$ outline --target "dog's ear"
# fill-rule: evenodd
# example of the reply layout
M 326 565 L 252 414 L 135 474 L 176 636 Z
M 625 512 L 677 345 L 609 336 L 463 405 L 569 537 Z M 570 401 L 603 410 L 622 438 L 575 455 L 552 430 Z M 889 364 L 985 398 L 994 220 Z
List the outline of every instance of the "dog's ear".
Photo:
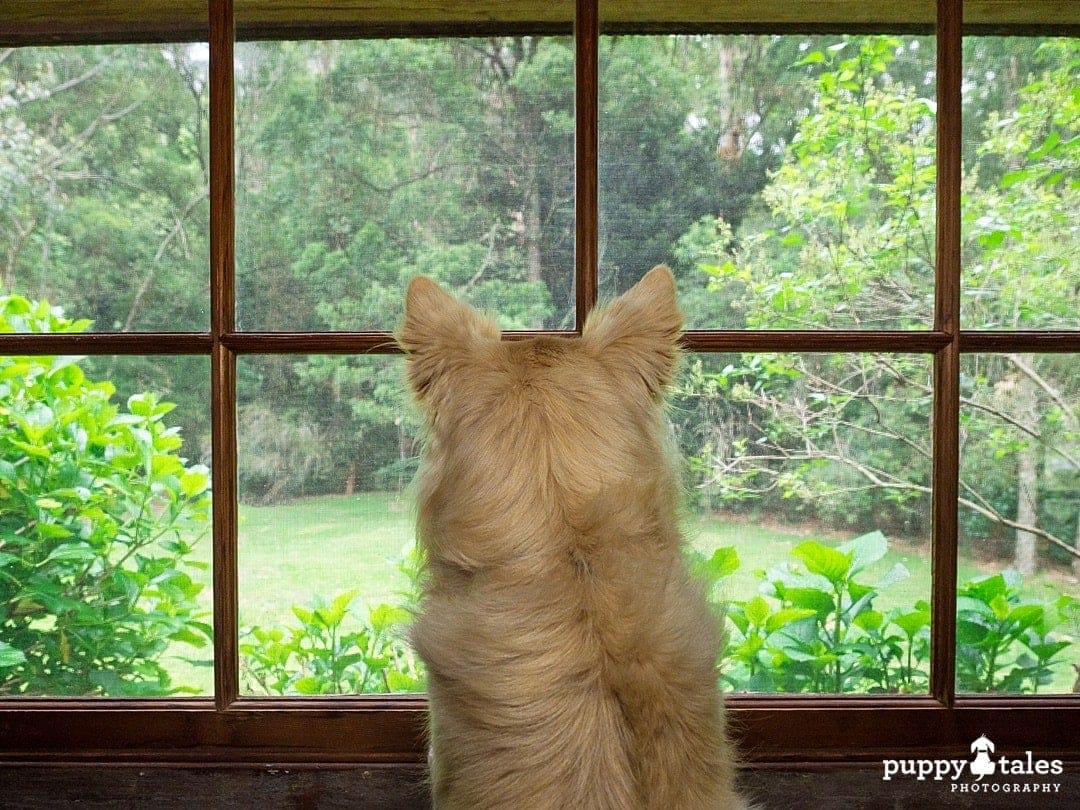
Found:
M 636 374 L 642 380 L 651 396 L 659 398 L 671 380 L 678 362 L 678 345 L 682 324 L 682 316 L 676 304 L 676 291 L 673 275 L 667 267 L 662 265 L 653 268 L 632 288 L 609 304 L 590 313 L 583 328 L 583 340 L 601 361 L 617 372 Z
M 408 354 L 407 374 L 410 384 L 418 399 L 426 399 L 432 387 L 447 370 L 460 367 L 467 358 L 478 339 L 498 339 L 500 334 L 497 324 L 451 296 L 436 282 L 424 276 L 417 276 L 411 280 L 406 291 L 404 323 L 397 336 L 398 345 Z

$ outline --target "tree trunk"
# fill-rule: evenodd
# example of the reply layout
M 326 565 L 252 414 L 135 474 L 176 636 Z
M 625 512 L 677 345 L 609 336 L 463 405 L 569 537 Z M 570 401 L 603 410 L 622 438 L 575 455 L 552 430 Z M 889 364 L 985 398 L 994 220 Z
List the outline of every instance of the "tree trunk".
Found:
M 1080 558 L 1074 557 L 1072 561 L 1072 571 L 1075 576 L 1080 577 Z M 1074 546 L 1079 553 L 1080 551 L 1080 515 L 1078 517 L 1076 536 Z
M 733 41 L 725 40 L 719 50 L 717 63 L 719 120 L 720 130 L 717 146 L 717 154 L 723 161 L 734 161 L 740 156 L 743 145 L 741 119 L 743 112 L 738 90 L 738 78 L 736 67 L 743 59 L 738 47 Z
M 532 144 L 527 150 L 528 161 L 523 215 L 524 237 L 526 244 L 527 268 L 527 277 L 530 282 L 542 281 L 541 241 L 542 237 L 542 213 L 537 162 L 539 150 Z
M 1017 522 L 1023 525 L 1036 526 L 1038 521 L 1038 460 L 1039 444 L 1033 437 L 1024 436 L 1024 448 L 1019 451 L 1017 479 Z M 1038 422 L 1038 394 L 1032 381 L 1025 375 L 1020 375 L 1018 382 L 1017 402 L 1019 406 L 1018 415 L 1023 422 L 1035 426 Z M 1036 571 L 1036 535 L 1030 532 L 1017 529 L 1014 564 L 1019 573 L 1027 575 Z
M 1035 525 L 1037 521 L 1037 493 L 1038 475 L 1035 442 L 1029 442 L 1029 446 L 1020 452 L 1018 474 L 1018 491 L 1017 522 L 1027 525 Z M 1030 532 L 1017 529 L 1016 537 L 1015 567 L 1022 574 L 1034 573 L 1036 566 L 1036 535 Z

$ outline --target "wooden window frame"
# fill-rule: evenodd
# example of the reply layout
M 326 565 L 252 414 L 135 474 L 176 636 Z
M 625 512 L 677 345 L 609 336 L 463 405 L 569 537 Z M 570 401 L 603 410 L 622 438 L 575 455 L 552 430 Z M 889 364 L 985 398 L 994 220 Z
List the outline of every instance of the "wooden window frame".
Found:
M 335 699 L 241 697 L 238 690 L 237 605 L 236 361 L 239 355 L 257 353 L 389 353 L 386 332 L 318 333 L 238 332 L 234 324 L 234 218 L 233 46 L 236 39 L 312 36 L 459 35 L 513 31 L 574 34 L 576 53 L 576 308 L 578 328 L 598 295 L 598 47 L 600 24 L 597 0 L 560 0 L 555 3 L 466 0 L 436 14 L 424 2 L 244 3 L 235 20 L 232 0 L 210 0 L 207 26 L 204 2 L 154 0 L 139 5 L 106 0 L 74 4 L 52 1 L 17 4 L 0 36 L 4 45 L 208 39 L 210 52 L 211 318 L 208 333 L 0 335 L 0 354 L 202 355 L 211 357 L 215 694 L 213 698 L 127 699 L 0 699 L 0 762 L 417 763 L 425 760 L 426 699 L 421 696 L 363 696 Z M 896 351 L 929 354 L 933 358 L 932 648 L 928 696 L 733 696 L 728 699 L 732 726 L 749 764 L 870 762 L 907 753 L 925 757 L 963 749 L 980 734 L 1066 761 L 1080 760 L 1080 696 L 964 696 L 955 691 L 955 635 L 960 358 L 963 354 L 982 352 L 1080 352 L 1080 330 L 983 332 L 960 329 L 960 221 L 962 36 L 966 33 L 1047 33 L 1076 35 L 1080 30 L 1080 3 L 970 2 L 967 26 L 961 0 L 893 2 L 730 2 L 722 24 L 704 16 L 705 3 L 612 2 L 613 15 L 603 28 L 628 32 L 888 30 L 936 34 L 938 59 L 937 244 L 933 325 L 924 331 L 799 331 L 693 330 L 684 340 L 690 352 L 771 351 L 828 352 Z M 537 333 L 506 333 L 509 340 Z

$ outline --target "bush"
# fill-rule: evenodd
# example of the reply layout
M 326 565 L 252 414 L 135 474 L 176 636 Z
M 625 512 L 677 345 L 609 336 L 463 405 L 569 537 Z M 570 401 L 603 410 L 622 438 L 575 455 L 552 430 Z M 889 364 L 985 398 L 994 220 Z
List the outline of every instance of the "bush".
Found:
M 882 591 L 910 576 L 906 568 L 897 562 L 872 584 L 862 581 L 866 569 L 885 558 L 889 544 L 879 531 L 833 546 L 809 539 L 791 550 L 792 559 L 757 573 L 760 593 L 749 600 L 720 601 L 718 595 L 741 564 L 734 547 L 720 547 L 709 557 L 693 551 L 690 561 L 697 576 L 705 581 L 719 621 L 727 623 L 727 642 L 717 661 L 721 684 L 732 691 L 799 693 L 925 694 L 929 687 L 930 605 L 924 601 L 883 611 L 874 606 Z M 349 615 L 358 592 L 352 591 L 292 609 L 298 623 L 288 627 L 253 627 L 243 632 L 240 646 L 246 691 L 262 694 L 342 694 L 423 690 L 423 665 L 406 646 L 404 632 L 416 611 L 422 567 L 417 551 L 409 548 L 397 565 L 410 581 L 401 606 L 379 605 L 361 618 Z M 1080 602 L 1066 595 L 1047 602 L 1022 598 L 1020 575 L 1007 572 L 969 581 L 958 588 L 957 686 L 963 692 L 1035 692 L 1051 682 L 1073 640 L 1055 635 L 1054 629 L 1077 614 Z
M 910 576 L 906 568 L 898 562 L 871 586 L 855 577 L 885 556 L 888 545 L 882 533 L 874 532 L 834 547 L 809 539 L 792 550 L 794 559 L 761 573 L 760 594 L 749 600 L 731 602 L 726 609 L 731 631 L 721 664 L 722 680 L 735 690 L 817 693 L 867 692 L 872 693 L 921 692 L 928 687 L 928 678 L 923 666 L 929 658 L 929 606 L 921 600 L 910 609 L 881 612 L 873 606 L 881 590 Z M 700 560 L 698 566 L 713 584 L 739 568 L 733 548 L 718 549 L 728 560 L 722 571 Z
M 161 695 L 190 690 L 174 685 L 160 659 L 173 641 L 204 647 L 212 634 L 195 599 L 202 588 L 186 571 L 201 566 L 191 558 L 194 544 L 208 531 L 209 475 L 205 466 L 189 465 L 178 454 L 182 444 L 178 428 L 166 426 L 165 417 L 174 407 L 148 392 L 130 397 L 124 412 L 112 403 L 113 384 L 88 380 L 79 364 L 80 358 L 68 356 L 0 357 L 0 576 L 0 695 Z M 90 322 L 66 319 L 58 309 L 17 296 L 0 296 L 0 332 L 74 332 L 86 330 Z
M 317 595 L 310 606 L 292 606 L 297 623 L 290 626 L 266 628 L 257 625 L 242 630 L 240 643 L 241 667 L 244 691 L 254 694 L 285 695 L 293 694 L 310 695 L 377 693 L 390 692 L 422 692 L 426 687 L 426 678 L 422 664 L 408 646 L 405 633 L 418 607 L 422 569 L 420 551 L 411 543 L 397 562 L 397 569 L 407 577 L 408 588 L 399 594 L 403 604 L 396 606 L 381 604 L 368 610 L 366 617 L 358 618 L 351 613 L 359 591 L 353 590 L 338 594 L 329 600 Z
M 865 584 L 856 576 L 887 554 L 887 541 L 881 533 L 875 531 L 834 547 L 810 539 L 791 550 L 794 559 L 760 573 L 759 596 L 726 604 L 729 637 L 720 662 L 722 683 L 737 691 L 820 693 L 925 693 L 929 683 L 930 606 L 920 599 L 911 607 L 880 611 L 873 605 L 882 590 L 907 578 L 908 570 L 897 562 L 874 584 Z M 1009 571 L 963 583 L 958 590 L 957 687 L 964 692 L 1035 692 L 1052 681 L 1056 668 L 1066 663 L 1061 655 L 1073 642 L 1052 632 L 1079 608 L 1077 600 L 1065 594 L 1047 603 L 1021 597 L 1021 575 Z M 740 566 L 734 548 L 719 548 L 712 557 L 694 556 L 695 569 L 708 581 L 710 593 Z
M 1036 692 L 1053 681 L 1053 667 L 1063 662 L 1058 655 L 1071 645 L 1071 641 L 1056 636 L 1053 631 L 1067 620 L 1067 614 L 1077 608 L 1077 600 L 1065 594 L 1047 602 L 1024 598 L 1021 591 L 1022 577 L 1014 570 L 978 578 L 962 585 L 958 590 L 957 663 L 958 688 L 966 692 Z

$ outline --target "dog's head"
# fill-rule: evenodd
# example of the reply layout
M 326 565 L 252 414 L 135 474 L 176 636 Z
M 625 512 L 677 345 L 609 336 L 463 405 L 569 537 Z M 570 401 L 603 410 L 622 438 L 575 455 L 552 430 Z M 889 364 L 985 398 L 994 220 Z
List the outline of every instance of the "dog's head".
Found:
M 574 356 L 579 360 L 587 358 L 622 388 L 660 400 L 675 370 L 682 317 L 676 305 L 674 281 L 670 270 L 663 266 L 653 268 L 628 292 L 589 314 L 580 339 L 540 339 L 500 343 L 500 331 L 495 321 L 454 298 L 435 282 L 421 275 L 411 280 L 406 293 L 405 321 L 397 339 L 400 347 L 408 354 L 408 380 L 417 399 L 432 418 L 455 397 L 453 393 L 478 375 L 508 362 L 535 360 L 538 367 L 551 367 Z M 600 386 L 605 381 L 599 376 L 595 381 Z
M 599 518 L 587 516 L 601 493 L 610 505 L 623 500 L 610 495 L 638 480 L 654 477 L 665 454 L 663 432 L 659 426 L 660 404 L 676 369 L 682 318 L 676 304 L 672 272 L 661 266 L 649 271 L 634 288 L 589 315 L 579 338 L 544 337 L 502 341 L 497 323 L 447 293 L 436 282 L 420 276 L 412 280 L 407 291 L 404 323 L 397 341 L 407 354 L 408 381 L 429 422 L 429 472 L 455 494 L 446 493 L 441 509 L 452 499 L 466 499 L 485 514 L 502 509 L 556 509 L 572 523 L 593 523 Z

